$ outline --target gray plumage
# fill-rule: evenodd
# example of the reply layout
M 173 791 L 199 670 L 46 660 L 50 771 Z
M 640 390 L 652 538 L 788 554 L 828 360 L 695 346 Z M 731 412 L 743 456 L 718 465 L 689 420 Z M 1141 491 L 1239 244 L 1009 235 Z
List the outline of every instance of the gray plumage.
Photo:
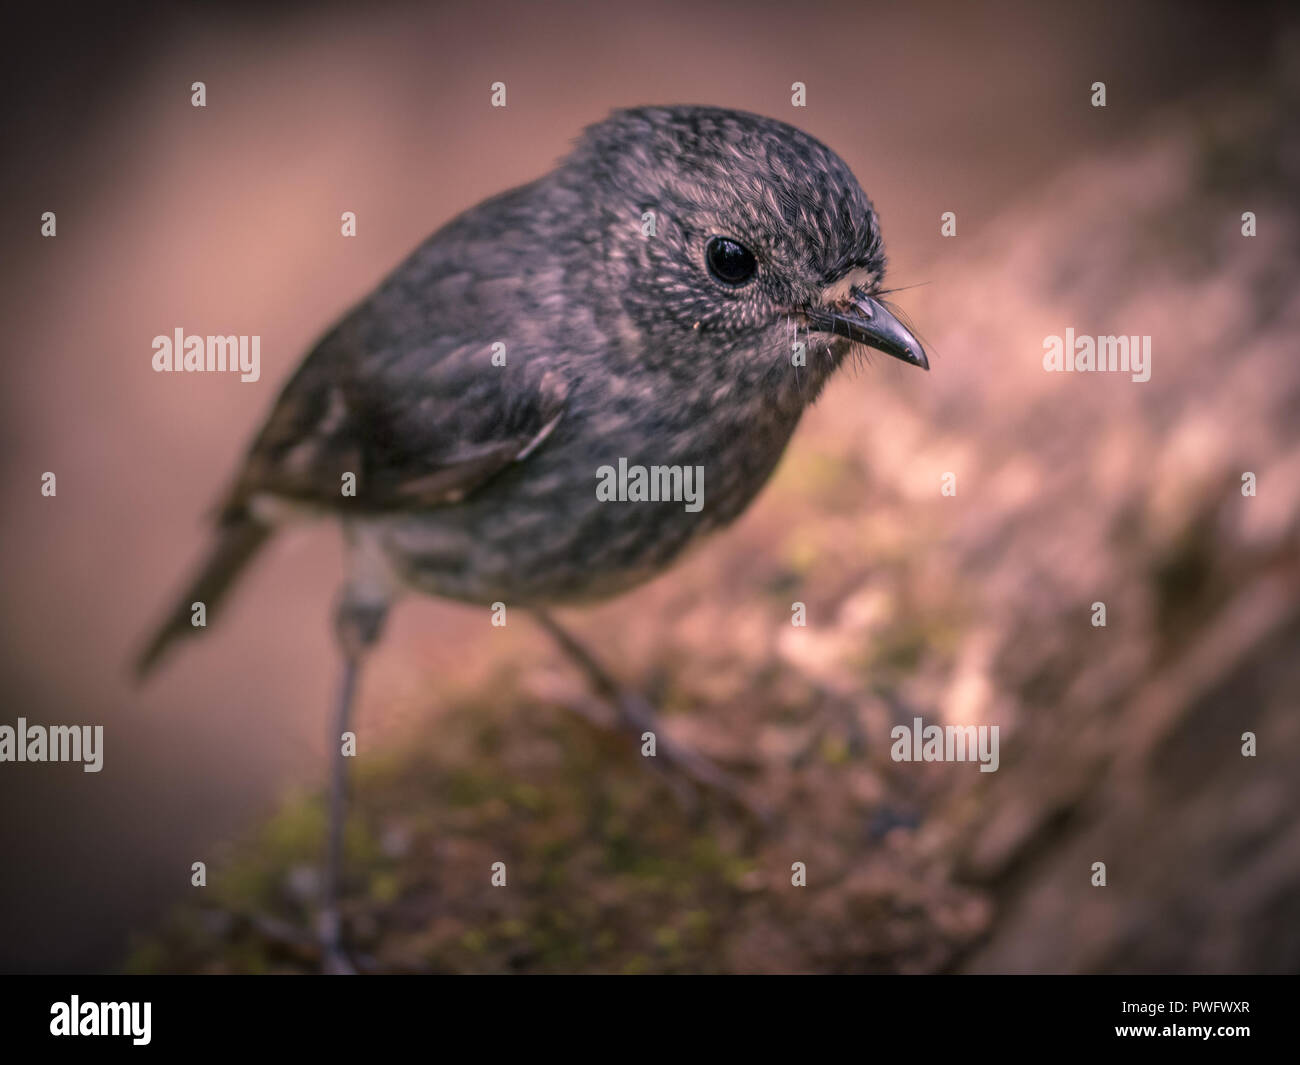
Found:
M 355 595 L 383 601 L 399 586 L 473 602 L 544 606 L 610 595 L 656 573 L 698 537 L 736 518 L 769 478 L 803 412 L 856 345 L 865 344 L 926 367 L 923 350 L 875 299 L 886 267 L 876 213 L 845 163 L 825 146 L 792 126 L 754 115 L 700 106 L 624 110 L 586 131 L 570 155 L 545 177 L 474 206 L 430 237 L 319 342 L 285 386 L 220 511 L 217 546 L 207 565 L 139 661 L 146 670 L 175 637 L 191 632 L 190 602 L 215 603 L 277 523 L 291 515 L 312 511 L 341 517 L 359 557 L 350 580 Z M 596 470 L 621 458 L 645 465 L 704 466 L 704 507 L 692 514 L 679 503 L 599 502 Z M 712 272 L 709 246 L 719 236 L 749 249 L 758 270 L 750 280 L 733 286 Z M 791 361 L 796 338 L 807 344 L 806 366 Z M 348 472 L 357 475 L 355 498 L 340 491 Z M 491 361 L 496 342 L 506 345 L 506 366 Z M 655 235 L 643 235 L 644 212 L 654 212 Z

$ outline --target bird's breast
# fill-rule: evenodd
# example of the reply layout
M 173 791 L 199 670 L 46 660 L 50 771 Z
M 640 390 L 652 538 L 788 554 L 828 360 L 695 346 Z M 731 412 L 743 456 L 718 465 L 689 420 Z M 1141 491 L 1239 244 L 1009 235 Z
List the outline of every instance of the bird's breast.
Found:
M 383 539 L 411 585 L 434 594 L 473 601 L 540 605 L 604 597 L 641 582 L 663 570 L 691 544 L 736 518 L 760 490 L 777 464 L 796 422 L 716 396 L 717 404 L 684 399 L 674 407 L 642 389 L 617 387 L 599 406 L 579 401 L 535 454 L 505 470 L 464 503 L 389 520 Z

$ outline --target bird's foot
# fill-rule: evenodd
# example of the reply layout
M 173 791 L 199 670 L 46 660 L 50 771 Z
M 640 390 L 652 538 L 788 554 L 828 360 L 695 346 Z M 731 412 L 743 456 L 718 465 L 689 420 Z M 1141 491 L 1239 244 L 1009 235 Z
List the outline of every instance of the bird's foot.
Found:
M 646 732 L 654 734 L 654 764 L 660 769 L 679 803 L 690 813 L 696 808 L 695 797 L 683 781 L 684 776 L 699 789 L 719 794 L 764 824 L 771 824 L 772 812 L 750 797 L 739 782 L 704 756 L 660 734 L 656 726 L 657 715 L 650 703 L 637 693 L 624 689 L 581 641 L 572 635 L 545 610 L 534 610 L 536 618 L 587 677 L 601 698 L 613 704 L 621 726 L 630 731 L 643 743 Z M 580 710 L 599 725 L 607 725 L 598 714 L 593 714 L 579 705 Z
M 330 907 L 321 911 L 318 917 L 317 926 L 321 972 L 326 975 L 357 975 L 358 968 L 342 947 L 342 928 L 340 916 L 336 908 Z
M 321 971 L 323 975 L 358 975 L 358 970 L 346 953 L 336 945 L 328 945 L 322 944 L 322 954 Z
M 772 812 L 752 797 L 740 781 L 707 757 L 689 747 L 679 743 L 657 728 L 657 714 L 649 702 L 637 692 L 620 690 L 614 700 L 620 723 L 640 740 L 649 732 L 654 735 L 655 760 L 662 759 L 661 767 L 675 795 L 689 810 L 695 806 L 690 791 L 683 787 L 683 776 L 700 789 L 717 794 L 764 824 L 771 823 Z
M 373 959 L 363 957 L 355 958 L 343 949 L 338 934 L 326 935 L 323 923 L 318 922 L 316 929 L 304 928 L 279 918 L 259 913 L 233 915 L 240 935 L 250 934 L 275 957 L 309 969 L 317 969 L 325 974 L 352 974 L 375 970 Z

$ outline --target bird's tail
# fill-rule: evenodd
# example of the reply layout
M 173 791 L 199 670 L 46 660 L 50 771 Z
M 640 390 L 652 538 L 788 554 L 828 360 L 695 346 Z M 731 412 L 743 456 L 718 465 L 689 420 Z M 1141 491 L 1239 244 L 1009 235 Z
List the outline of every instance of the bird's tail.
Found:
M 239 574 L 273 531 L 272 527 L 242 513 L 225 519 L 219 527 L 215 545 L 186 591 L 135 662 L 135 672 L 138 679 L 144 679 L 174 640 L 204 630 L 192 623 L 193 603 L 203 603 L 205 615 L 213 614 Z

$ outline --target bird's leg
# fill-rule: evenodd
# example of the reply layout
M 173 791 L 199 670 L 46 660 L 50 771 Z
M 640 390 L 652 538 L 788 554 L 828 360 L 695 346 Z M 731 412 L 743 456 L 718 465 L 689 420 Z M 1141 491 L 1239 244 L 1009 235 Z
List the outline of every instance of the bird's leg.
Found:
M 347 766 L 343 737 L 348 730 L 362 662 L 365 653 L 378 638 L 387 614 L 387 603 L 354 599 L 345 592 L 336 610 L 336 635 L 343 657 L 343 674 L 332 727 L 328 740 L 331 759 L 331 771 L 328 810 L 328 831 L 318 927 L 322 953 L 322 967 L 326 973 L 343 974 L 356 972 L 342 948 L 342 924 L 339 909 L 339 901 L 343 859 L 344 831 L 347 813 Z
M 655 710 L 645 698 L 638 693 L 623 688 L 584 644 L 556 622 L 548 612 L 536 608 L 534 614 L 540 624 L 587 676 L 599 695 L 610 701 L 615 707 L 621 724 L 639 738 L 645 731 L 654 732 L 656 755 L 682 772 L 697 785 L 726 796 L 751 813 L 765 819 L 768 813 L 747 797 L 739 783 L 707 758 L 688 748 L 677 743 L 657 729 Z

